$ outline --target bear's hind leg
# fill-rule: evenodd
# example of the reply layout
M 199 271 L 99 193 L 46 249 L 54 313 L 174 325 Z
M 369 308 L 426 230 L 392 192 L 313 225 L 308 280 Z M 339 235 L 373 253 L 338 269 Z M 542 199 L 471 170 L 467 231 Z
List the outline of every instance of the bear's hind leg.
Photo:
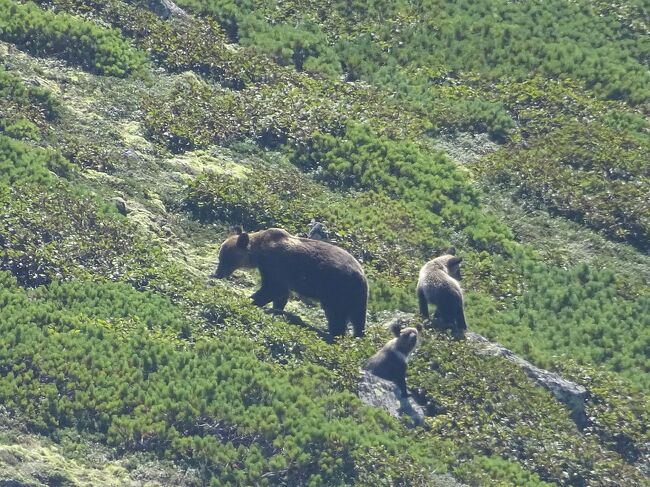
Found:
M 423 290 L 422 289 L 418 289 L 417 293 L 418 297 L 420 314 L 423 319 L 429 319 L 429 316 L 428 301 Z
M 273 301 L 273 309 L 276 310 L 280 311 L 284 310 L 289 298 L 289 291 L 287 290 L 286 292 L 282 294 L 277 296 Z
M 363 337 L 365 332 L 366 316 L 367 307 L 367 303 L 365 301 L 354 307 L 349 317 L 351 321 L 355 337 Z
M 323 309 L 325 313 L 328 323 L 328 329 L 331 336 L 340 336 L 345 334 L 348 316 L 346 312 L 340 309 L 340 305 L 336 304 L 329 304 L 321 303 Z
M 455 320 L 454 321 L 455 325 L 453 329 L 453 333 L 456 338 L 463 338 L 467 329 L 467 325 L 465 319 L 463 307 L 461 302 L 456 312 Z

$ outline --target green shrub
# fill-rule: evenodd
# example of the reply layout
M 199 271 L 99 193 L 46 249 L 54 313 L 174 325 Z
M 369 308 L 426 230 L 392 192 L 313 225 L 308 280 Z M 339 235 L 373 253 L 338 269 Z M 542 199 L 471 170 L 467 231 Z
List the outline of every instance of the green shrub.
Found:
M 42 56 L 46 55 L 60 57 L 89 71 L 114 76 L 123 76 L 142 71 L 146 65 L 145 54 L 131 47 L 117 31 L 102 27 L 96 24 L 65 13 L 54 13 L 41 10 L 31 2 L 23 4 L 10 0 L 0 0 L 0 39 L 11 42 L 36 55 Z
M 540 73 L 549 78 L 572 78 L 604 98 L 625 100 L 632 104 L 645 104 L 649 98 L 650 77 L 643 64 L 650 51 L 650 44 L 643 36 L 643 10 L 638 7 L 632 15 L 622 6 L 613 15 L 600 15 L 590 2 L 578 2 L 569 4 L 559 1 L 536 4 L 506 2 L 423 2 L 417 5 L 405 3 L 375 2 L 371 5 L 338 1 L 324 9 L 319 2 L 302 2 L 299 9 L 290 2 L 279 6 L 274 2 L 235 2 L 219 0 L 182 0 L 180 4 L 212 16 L 224 27 L 234 41 L 254 46 L 261 52 L 277 50 L 281 61 L 291 57 L 294 50 L 290 38 L 300 33 L 312 43 L 309 48 L 314 55 L 330 58 L 332 50 L 353 79 L 362 78 L 378 84 L 388 84 L 399 91 L 405 87 L 399 71 L 444 65 L 457 72 L 475 71 L 494 80 L 507 76 L 522 79 Z M 407 81 L 409 93 L 415 94 L 420 87 Z M 618 8 L 608 4 L 597 7 L 605 11 Z M 624 21 L 629 16 L 635 20 Z
M 579 264 L 568 269 L 548 267 L 537 264 L 528 267 L 523 276 L 526 289 L 526 293 L 509 303 L 502 312 L 484 316 L 481 325 L 487 335 L 508 344 L 516 350 L 529 356 L 536 364 L 547 367 L 554 363 L 555 356 L 568 356 L 582 364 L 597 363 L 623 375 L 643 388 L 650 386 L 647 380 L 650 369 L 650 361 L 647 355 L 647 347 L 650 342 L 650 299 L 645 295 L 629 294 L 612 270 L 597 270 L 586 264 Z
M 140 313 L 165 326 L 166 314 L 174 315 L 173 307 L 151 294 L 138 295 L 126 285 L 60 284 L 29 296 L 10 280 L 0 290 L 3 306 L 0 311 L 0 398 L 9 410 L 19 412 L 32 428 L 53 436 L 59 428 L 71 427 L 98 434 L 100 439 L 121 449 L 148 451 L 198 467 L 204 481 L 225 485 L 290 483 L 297 486 L 312 483 L 352 483 L 358 475 L 389 485 L 382 477 L 390 473 L 398 483 L 425 482 L 435 469 L 445 469 L 447 444 L 430 441 L 425 444 L 412 441 L 413 435 L 385 414 L 363 406 L 352 394 L 325 387 L 332 379 L 327 368 L 307 365 L 284 370 L 257 360 L 248 340 L 233 333 L 222 333 L 219 340 L 201 340 L 189 349 L 178 349 L 170 341 L 153 338 L 136 323 L 124 337 L 117 334 L 99 318 L 110 320 L 133 313 L 133 306 L 145 307 Z M 375 465 L 370 459 L 380 455 L 398 460 Z M 81 301 L 71 309 L 64 304 Z M 407 467 L 395 468 L 406 460 Z
M 605 232 L 612 237 L 628 241 L 642 249 L 646 249 L 650 240 L 650 223 L 647 218 L 647 195 L 650 191 L 647 175 L 647 161 L 650 157 L 650 145 L 646 139 L 641 140 L 602 125 L 565 122 L 563 126 L 531 142 L 525 150 L 514 147 L 503 149 L 480 162 L 480 173 L 497 183 L 516 187 L 519 196 L 526 200 L 537 200 L 556 212 Z
M 335 187 L 377 191 L 384 192 L 391 197 L 403 199 L 439 216 L 442 226 L 462 230 L 467 233 L 473 246 L 478 249 L 488 249 L 505 252 L 511 237 L 507 228 L 490 216 L 479 212 L 479 194 L 469 183 L 453 162 L 440 152 L 428 153 L 409 142 L 392 140 L 376 135 L 365 126 L 351 124 L 343 137 L 338 138 L 330 134 L 316 133 L 308 146 L 297 148 L 292 157 L 292 161 L 303 169 L 315 171 L 318 177 Z
M 586 404 L 586 413 L 589 418 L 589 423 L 586 428 L 586 433 L 596 435 L 610 449 L 617 452 L 629 463 L 641 462 L 650 454 L 649 441 L 650 433 L 646 426 L 650 420 L 650 400 L 647 394 L 636 388 L 616 374 L 604 371 L 591 365 L 578 365 L 572 360 L 566 360 L 557 364 L 562 374 L 586 388 L 589 392 Z M 645 345 L 646 350 L 649 342 L 646 338 Z
M 17 76 L 0 65 L 0 131 L 7 133 L 10 137 L 36 140 L 39 135 L 39 128 L 46 126 L 50 122 L 56 120 L 58 114 L 59 104 L 48 90 L 26 84 Z
M 434 407 L 442 412 L 431 420 L 432 434 L 454 441 L 460 447 L 482 452 L 493 458 L 485 458 L 479 455 L 455 468 L 454 472 L 469 483 L 503 485 L 545 485 L 539 480 L 564 485 L 580 485 L 599 484 L 615 478 L 623 485 L 637 482 L 640 474 L 616 452 L 605 450 L 593 436 L 581 434 L 569 416 L 569 411 L 542 388 L 533 384 L 519 367 L 500 358 L 479 353 L 475 347 L 435 333 L 421 343 L 409 366 L 410 386 L 423 388 Z M 646 432 L 638 427 L 638 419 L 629 422 L 630 431 L 636 431 L 637 445 L 641 446 Z M 610 410 L 616 414 L 629 415 L 629 408 L 619 403 Z M 633 395 L 634 388 L 621 388 Z
M 54 183 L 56 179 L 55 173 L 62 175 L 69 173 L 73 167 L 57 153 L 53 151 L 33 147 L 24 143 L 0 134 L 0 183 L 11 186 L 19 182 L 28 182 L 44 186 Z
M 0 257 L 0 267 L 11 271 L 23 285 L 39 285 L 61 277 L 102 275 L 113 279 L 131 277 L 135 282 L 148 283 L 154 261 L 161 258 L 158 249 L 139 236 L 134 226 L 127 223 L 115 210 L 85 188 L 76 186 L 59 176 L 70 176 L 73 166 L 53 150 L 33 147 L 25 143 L 0 135 L 0 207 L 3 217 L 0 221 L 0 245 L 3 251 Z M 130 244 L 128 249 L 123 246 L 127 240 Z
M 317 217 L 315 201 L 322 202 L 326 196 L 325 191 L 317 185 L 309 182 L 296 171 L 290 171 L 260 167 L 248 172 L 245 176 L 220 172 L 199 177 L 190 183 L 187 199 L 190 208 L 198 219 L 209 222 L 218 221 L 241 226 L 248 230 L 257 230 L 273 227 L 281 227 L 293 232 L 305 231 L 311 218 Z

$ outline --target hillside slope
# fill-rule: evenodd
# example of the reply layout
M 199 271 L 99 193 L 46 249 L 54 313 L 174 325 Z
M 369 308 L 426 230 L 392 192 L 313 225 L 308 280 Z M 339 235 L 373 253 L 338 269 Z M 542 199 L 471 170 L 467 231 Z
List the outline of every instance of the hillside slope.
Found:
M 140 1 L 85 2 L 62 0 L 32 3 L 0 0 L 0 281 L 0 470 L 4 478 L 28 485 L 102 485 L 151 483 L 161 485 L 640 485 L 648 484 L 650 355 L 649 159 L 650 145 L 647 15 L 643 3 L 558 2 L 515 4 L 507 2 L 262 2 L 182 1 L 186 14 L 164 19 Z M 390 337 L 382 325 L 397 310 L 416 312 L 415 283 L 420 265 L 453 245 L 463 254 L 468 327 L 587 388 L 587 426 L 577 427 L 566 408 L 509 361 L 480 354 L 476 346 L 428 329 L 410 365 L 408 382 L 431 415 L 415 430 L 380 410 L 363 405 L 356 396 L 359 366 Z M 371 285 L 368 335 L 324 342 L 325 318 L 316 302 L 292 299 L 286 309 L 301 319 L 272 316 L 252 306 L 247 297 L 259 283 L 257 273 L 240 271 L 227 281 L 210 280 L 220 244 L 232 224 L 252 230 L 278 225 L 293 233 L 306 233 L 312 219 L 325 223 L 330 239 L 360 259 Z

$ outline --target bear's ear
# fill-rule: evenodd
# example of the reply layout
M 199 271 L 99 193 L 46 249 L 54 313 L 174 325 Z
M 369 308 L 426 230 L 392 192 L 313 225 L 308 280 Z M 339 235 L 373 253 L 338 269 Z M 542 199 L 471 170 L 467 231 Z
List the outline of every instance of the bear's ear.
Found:
M 418 332 L 418 333 L 422 333 L 424 328 L 422 324 L 423 323 L 418 323 L 415 327 Z
M 447 250 L 446 253 L 451 255 L 455 255 L 456 251 L 455 247 L 454 246 L 450 246 Z
M 448 265 L 450 266 L 454 266 L 458 265 L 462 262 L 463 258 L 461 257 L 453 257 L 448 260 Z
M 243 233 L 243 229 L 241 226 L 237 225 L 230 228 L 230 234 L 233 235 L 240 235 Z
M 399 337 L 401 332 L 401 323 L 398 321 L 397 321 L 392 324 L 391 323 L 390 329 L 391 333 L 397 337 Z
M 237 239 L 237 246 L 238 248 L 242 248 L 244 249 L 248 247 L 249 241 L 249 237 L 248 233 L 244 232 L 240 233 Z

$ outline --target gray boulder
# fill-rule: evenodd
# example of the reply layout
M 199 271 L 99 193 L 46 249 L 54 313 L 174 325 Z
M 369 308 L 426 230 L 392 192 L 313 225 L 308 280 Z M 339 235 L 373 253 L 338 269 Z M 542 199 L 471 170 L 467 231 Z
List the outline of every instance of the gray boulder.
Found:
M 469 331 L 466 335 L 467 340 L 476 344 L 479 353 L 502 357 L 520 367 L 532 381 L 548 390 L 561 402 L 569 408 L 572 414 L 572 418 L 578 427 L 582 428 L 587 425 L 588 421 L 585 411 L 585 402 L 587 395 L 587 389 L 556 374 L 540 368 L 532 364 L 498 343 L 492 342 L 480 335 Z
M 405 415 L 411 418 L 413 426 L 419 426 L 424 425 L 425 409 L 414 401 L 412 397 L 404 397 L 397 385 L 390 381 L 385 380 L 374 375 L 367 371 L 362 370 L 362 375 L 358 387 L 358 396 L 365 404 L 383 409 L 395 417 L 400 417 Z
M 149 9 L 153 11 L 155 14 L 164 19 L 167 19 L 173 16 L 184 17 L 188 17 L 188 14 L 182 9 L 176 5 L 173 1 L 169 0 L 148 0 L 147 4 Z
M 125 216 L 129 213 L 130 213 L 131 209 L 128 207 L 126 202 L 123 198 L 119 197 L 113 197 L 111 200 L 117 209 L 119 213 Z

